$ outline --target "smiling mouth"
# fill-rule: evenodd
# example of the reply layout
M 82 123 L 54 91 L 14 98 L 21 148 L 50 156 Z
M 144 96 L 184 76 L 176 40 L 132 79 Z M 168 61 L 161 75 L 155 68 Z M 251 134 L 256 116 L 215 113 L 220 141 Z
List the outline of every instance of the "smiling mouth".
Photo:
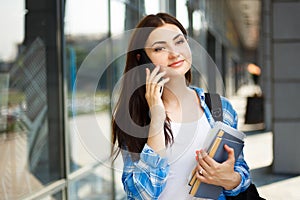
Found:
M 182 60 L 175 62 L 169 65 L 169 67 L 177 67 L 181 66 L 184 61 L 185 60 Z

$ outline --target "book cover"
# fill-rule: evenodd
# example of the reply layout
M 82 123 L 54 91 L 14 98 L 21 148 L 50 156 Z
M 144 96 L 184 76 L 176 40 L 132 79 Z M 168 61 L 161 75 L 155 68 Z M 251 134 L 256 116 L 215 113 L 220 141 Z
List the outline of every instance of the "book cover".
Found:
M 204 149 L 208 152 L 208 155 L 218 162 L 223 162 L 228 159 L 228 154 L 224 148 L 225 144 L 234 149 L 235 155 L 235 159 L 237 159 L 242 150 L 244 146 L 244 141 L 245 135 L 244 133 L 233 128 L 227 125 L 222 122 L 216 122 L 216 123 L 213 129 L 211 129 L 205 141 L 205 145 Z M 198 173 L 196 168 L 193 169 L 191 180 L 190 178 L 189 184 L 191 187 L 190 194 L 196 197 L 206 198 L 217 199 L 222 191 L 222 187 L 210 184 L 202 183 L 197 179 L 195 174 Z

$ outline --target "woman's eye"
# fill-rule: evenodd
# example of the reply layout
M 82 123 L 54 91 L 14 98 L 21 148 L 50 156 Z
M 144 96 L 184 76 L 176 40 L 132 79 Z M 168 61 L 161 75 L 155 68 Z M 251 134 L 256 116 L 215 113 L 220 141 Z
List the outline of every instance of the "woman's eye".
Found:
M 184 39 L 181 39 L 177 41 L 176 44 L 181 44 L 185 42 Z
M 153 51 L 158 52 L 164 49 L 164 47 L 157 47 L 153 49 L 155 50 Z

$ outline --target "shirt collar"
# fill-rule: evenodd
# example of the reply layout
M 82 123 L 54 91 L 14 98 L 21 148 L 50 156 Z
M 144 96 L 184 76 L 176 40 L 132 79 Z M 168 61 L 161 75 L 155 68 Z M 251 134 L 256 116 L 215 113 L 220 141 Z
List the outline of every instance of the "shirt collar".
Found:
M 201 107 L 204 108 L 205 106 L 204 107 L 205 103 L 205 94 L 203 89 L 201 88 L 200 88 L 193 86 L 189 86 L 190 88 L 195 90 L 200 100 Z

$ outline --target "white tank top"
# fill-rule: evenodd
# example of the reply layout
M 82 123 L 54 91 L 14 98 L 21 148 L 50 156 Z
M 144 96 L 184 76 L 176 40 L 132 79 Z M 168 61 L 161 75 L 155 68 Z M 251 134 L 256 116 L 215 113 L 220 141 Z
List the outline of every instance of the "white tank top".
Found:
M 174 137 L 174 143 L 167 149 L 166 153 L 170 167 L 169 176 L 168 174 L 166 186 L 159 198 L 161 200 L 169 200 L 174 199 L 183 200 L 200 199 L 189 195 L 190 187 L 188 184 L 192 171 L 197 164 L 195 158 L 196 154 L 195 153 L 196 150 L 200 150 L 203 146 L 204 141 L 210 128 L 210 125 L 204 113 L 198 121 L 186 123 L 177 123 L 171 122 L 171 127 Z

